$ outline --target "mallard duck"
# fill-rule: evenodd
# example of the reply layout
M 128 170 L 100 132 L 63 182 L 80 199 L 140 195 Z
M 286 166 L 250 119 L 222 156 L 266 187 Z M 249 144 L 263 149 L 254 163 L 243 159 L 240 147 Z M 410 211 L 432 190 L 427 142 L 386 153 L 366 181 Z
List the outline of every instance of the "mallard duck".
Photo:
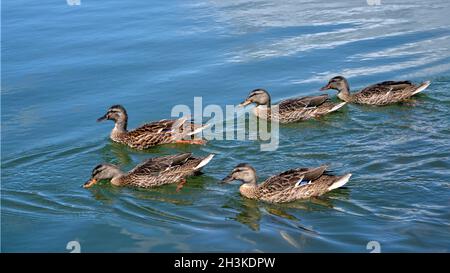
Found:
M 200 173 L 201 168 L 208 164 L 214 155 L 211 154 L 206 157 L 200 158 L 193 157 L 191 153 L 181 153 L 181 154 L 159 157 L 151 158 L 138 165 L 128 172 L 121 171 L 118 166 L 112 164 L 106 163 L 98 165 L 93 169 L 90 180 L 83 185 L 84 188 L 89 188 L 101 180 L 109 179 L 111 184 L 118 186 L 128 186 L 144 188 L 159 186 L 172 183 L 179 183 L 178 191 L 185 182 L 185 178 L 189 176 L 195 175 Z
M 329 80 L 328 84 L 320 89 L 323 90 L 334 89 L 338 91 L 338 98 L 346 102 L 362 104 L 377 105 L 384 105 L 401 102 L 406 100 L 412 96 L 426 89 L 430 85 L 431 81 L 426 81 L 417 85 L 412 83 L 409 81 L 386 81 L 369 86 L 354 94 L 350 93 L 350 88 L 347 80 L 341 76 L 336 76 Z
M 296 200 L 319 196 L 337 188 L 341 187 L 348 182 L 351 176 L 350 173 L 340 176 L 333 175 L 326 171 L 327 166 L 322 166 L 314 168 L 300 168 L 292 169 L 271 177 L 258 185 L 257 178 L 255 169 L 247 163 L 241 163 L 235 167 L 229 175 L 222 180 L 223 184 L 235 180 L 239 180 L 243 182 L 239 189 L 240 193 L 244 196 L 251 199 L 256 199 L 272 203 L 281 203 L 294 201 Z
M 127 145 L 133 148 L 142 150 L 156 145 L 172 143 L 199 144 L 203 144 L 207 141 L 200 139 L 184 139 L 186 138 L 200 132 L 208 126 L 204 125 L 198 125 L 191 122 L 187 122 L 187 118 L 182 118 L 175 120 L 162 120 L 149 123 L 130 131 L 127 130 L 128 115 L 124 107 L 120 105 L 113 105 L 108 110 L 106 114 L 96 120 L 99 122 L 106 120 L 112 120 L 115 122 L 115 126 L 111 132 L 110 137 L 113 141 Z
M 333 112 L 337 110 L 346 104 L 345 102 L 337 104 L 333 103 L 328 100 L 328 95 L 310 96 L 295 98 L 284 100 L 275 105 L 271 105 L 271 98 L 268 92 L 263 89 L 256 89 L 251 91 L 247 98 L 239 106 L 243 107 L 252 103 L 256 103 L 256 107 L 252 111 L 257 117 L 268 120 L 272 120 L 277 122 L 284 123 L 297 122 L 321 116 Z

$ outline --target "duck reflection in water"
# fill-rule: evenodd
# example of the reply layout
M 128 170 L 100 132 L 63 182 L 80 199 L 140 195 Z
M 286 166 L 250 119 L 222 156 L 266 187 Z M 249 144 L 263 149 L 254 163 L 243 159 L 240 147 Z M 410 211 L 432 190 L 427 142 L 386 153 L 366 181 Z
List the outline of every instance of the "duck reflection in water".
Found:
M 247 226 L 252 230 L 256 231 L 260 231 L 260 223 L 263 217 L 270 217 L 272 221 L 277 221 L 301 230 L 316 234 L 318 233 L 311 228 L 300 223 L 302 211 L 305 212 L 321 211 L 325 210 L 334 209 L 334 203 L 336 200 L 340 200 L 344 201 L 349 199 L 349 191 L 347 188 L 343 187 L 341 191 L 328 196 L 315 197 L 303 200 L 299 200 L 294 202 L 279 204 L 273 204 L 243 197 L 229 201 L 225 207 L 232 208 L 237 212 L 235 217 L 230 217 L 229 219 L 236 221 Z
M 99 187 L 92 188 L 90 192 L 95 199 L 105 204 L 113 204 L 115 200 L 124 195 L 136 200 L 140 200 L 146 202 L 171 203 L 169 204 L 186 206 L 193 205 L 195 200 L 201 199 L 198 195 L 205 193 L 205 186 L 209 183 L 213 183 L 214 178 L 204 175 L 200 176 L 196 176 L 187 178 L 187 182 L 183 187 L 182 191 L 176 192 L 177 185 L 171 184 L 153 188 L 128 188 L 116 187 L 107 183 Z

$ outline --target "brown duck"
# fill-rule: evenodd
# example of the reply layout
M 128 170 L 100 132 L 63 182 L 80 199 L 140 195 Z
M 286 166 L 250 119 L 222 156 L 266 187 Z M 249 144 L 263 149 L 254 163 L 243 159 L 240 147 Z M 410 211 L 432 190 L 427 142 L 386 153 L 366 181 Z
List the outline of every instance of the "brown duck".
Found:
M 353 103 L 375 105 L 384 105 L 401 102 L 407 100 L 412 96 L 426 89 L 431 84 L 430 80 L 419 84 L 414 84 L 409 81 L 386 81 L 369 86 L 356 93 L 350 93 L 350 88 L 347 80 L 341 76 L 337 76 L 329 80 L 327 85 L 321 88 L 322 91 L 330 89 L 334 89 L 338 91 L 338 98 L 346 102 Z
M 257 178 L 255 169 L 247 163 L 241 163 L 235 167 L 231 173 L 221 181 L 224 182 L 230 182 L 234 180 L 239 180 L 243 182 L 239 189 L 240 193 L 247 198 L 260 200 L 273 203 L 281 203 L 294 201 L 296 200 L 319 196 L 337 188 L 341 187 L 348 182 L 351 176 L 350 173 L 340 176 L 333 175 L 326 171 L 327 166 L 322 166 L 314 168 L 300 168 L 292 169 L 271 177 L 258 185 Z
M 253 110 L 253 112 L 257 117 L 268 120 L 272 120 L 281 123 L 288 123 L 301 121 L 322 116 L 337 110 L 346 104 L 345 102 L 337 104 L 330 102 L 327 95 L 301 97 L 284 100 L 274 105 L 271 104 L 271 98 L 268 92 L 263 89 L 256 89 L 251 91 L 246 100 L 238 106 L 245 106 L 252 103 L 256 104 L 256 106 Z
M 206 141 L 199 139 L 185 139 L 190 138 L 195 134 L 200 132 L 208 126 L 204 125 L 199 125 L 189 122 L 184 117 L 176 120 L 161 120 L 145 124 L 133 130 L 128 131 L 127 127 L 128 117 L 127 113 L 124 107 L 120 105 L 114 105 L 109 108 L 106 114 L 98 119 L 96 120 L 99 122 L 106 120 L 112 120 L 115 122 L 115 126 L 111 132 L 110 137 L 113 141 L 127 145 L 133 148 L 142 150 L 157 145 L 172 143 L 199 144 L 205 144 Z
M 208 164 L 214 155 L 211 154 L 206 157 L 200 158 L 193 157 L 191 153 L 181 153 L 181 154 L 159 157 L 152 158 L 145 161 L 128 172 L 121 171 L 118 166 L 112 164 L 106 163 L 98 165 L 93 169 L 90 180 L 83 185 L 84 188 L 89 188 L 101 180 L 110 180 L 110 183 L 116 186 L 125 186 L 145 188 L 154 187 L 172 183 L 180 183 L 178 189 L 185 183 L 185 178 L 189 176 L 195 175 L 200 173 L 201 168 Z

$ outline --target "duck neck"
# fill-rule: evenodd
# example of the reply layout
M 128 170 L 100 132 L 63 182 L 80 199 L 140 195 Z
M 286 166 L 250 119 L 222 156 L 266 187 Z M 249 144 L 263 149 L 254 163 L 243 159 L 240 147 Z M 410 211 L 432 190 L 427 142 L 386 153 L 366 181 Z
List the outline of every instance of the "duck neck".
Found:
M 245 197 L 252 199 L 257 199 L 259 198 L 258 189 L 256 178 L 250 182 L 243 183 L 240 187 L 239 190 L 241 194 Z
M 124 184 L 122 179 L 125 174 L 121 170 L 117 170 L 117 171 L 114 175 L 110 182 L 112 184 L 116 186 L 120 186 Z
M 270 102 L 268 104 L 260 105 L 256 106 L 253 110 L 254 114 L 258 117 L 269 120 L 271 117 L 272 112 L 272 108 Z
M 127 117 L 125 117 L 116 121 L 115 122 L 115 126 L 112 131 L 111 134 L 111 138 L 113 139 L 117 138 L 126 133 L 127 133 Z
M 352 94 L 351 96 L 349 85 L 347 81 L 345 81 L 345 86 L 338 90 L 338 95 L 337 93 L 338 98 L 344 101 L 349 102 L 352 100 Z

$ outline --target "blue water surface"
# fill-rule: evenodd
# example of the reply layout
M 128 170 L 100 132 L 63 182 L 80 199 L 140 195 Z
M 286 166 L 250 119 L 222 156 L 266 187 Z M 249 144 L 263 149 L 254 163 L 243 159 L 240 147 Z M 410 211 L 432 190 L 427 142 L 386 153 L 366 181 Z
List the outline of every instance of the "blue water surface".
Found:
M 153 1 L 81 0 L 80 5 L 68 5 L 66 0 L 45 0 L 39 1 L 7 0 L 2 3 L 1 165 L 1 251 L 6 252 L 65 252 L 68 241 L 79 241 L 83 252 L 194 252 L 207 251 L 265 252 L 367 252 L 368 241 L 379 241 L 382 252 L 450 252 L 450 16 L 450 1 L 382 0 L 380 5 L 370 5 L 364 0 L 327 1 L 203 0 Z M 354 90 L 384 80 L 432 81 L 431 87 L 407 103 L 383 107 L 349 105 L 339 112 L 320 119 L 280 127 L 280 144 L 278 150 L 262 152 L 258 141 L 212 141 L 204 146 L 169 145 L 138 151 L 111 142 L 108 137 L 112 124 L 95 122 L 112 104 L 122 104 L 128 109 L 130 129 L 149 121 L 170 117 L 172 107 L 180 104 L 193 105 L 194 96 L 202 97 L 203 104 L 233 105 L 241 102 L 251 89 L 262 87 L 270 91 L 274 101 L 295 96 L 319 94 L 318 89 L 334 75 L 345 75 Z M 246 199 L 239 195 L 237 183 L 222 187 L 218 182 L 239 162 L 251 163 L 261 179 L 293 167 L 327 164 L 337 173 L 351 172 L 353 176 L 345 189 L 339 189 L 320 198 L 281 205 L 271 205 Z M 105 183 L 89 189 L 82 188 L 93 167 L 101 162 L 115 163 L 128 170 L 146 158 L 188 151 L 198 155 L 217 154 L 200 177 L 192 177 L 180 192 L 175 192 L 176 185 L 147 190 L 114 187 Z

